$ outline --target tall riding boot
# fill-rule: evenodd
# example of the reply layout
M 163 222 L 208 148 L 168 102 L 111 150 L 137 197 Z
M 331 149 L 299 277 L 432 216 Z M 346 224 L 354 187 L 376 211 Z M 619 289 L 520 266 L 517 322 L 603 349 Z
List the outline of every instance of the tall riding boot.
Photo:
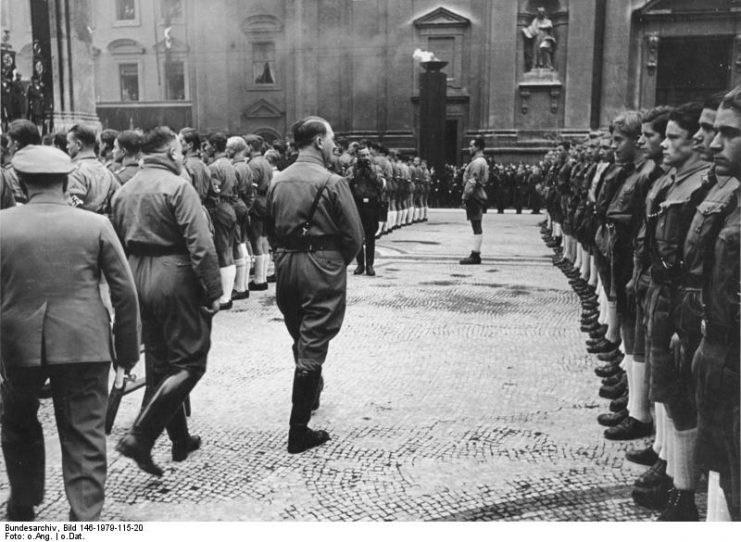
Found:
M 115 449 L 121 454 L 134 460 L 142 470 L 158 477 L 163 475 L 163 470 L 152 461 L 151 450 L 156 440 L 173 418 L 179 409 L 182 410 L 184 401 L 194 387 L 200 377 L 192 374 L 188 370 L 181 369 L 165 378 L 154 392 L 151 399 L 141 412 L 130 431 L 120 440 Z
M 319 374 L 318 384 L 316 388 L 315 398 L 312 407 L 312 411 L 317 410 L 320 406 L 320 399 L 324 386 L 324 380 L 322 374 L 322 368 L 320 367 L 318 372 Z
M 294 375 L 292 399 L 293 407 L 291 412 L 288 445 L 288 452 L 292 454 L 299 453 L 320 445 L 329 440 L 329 436 L 327 432 L 321 430 L 317 431 L 311 429 L 307 426 L 311 416 L 312 407 L 315 403 L 320 376 L 320 372 L 312 372 L 296 368 Z
M 375 276 L 375 273 L 373 265 L 374 264 L 375 248 L 375 241 L 373 238 L 371 241 L 367 242 L 365 247 L 366 255 L 366 262 L 365 271 L 368 276 Z
M 361 248 L 356 257 L 357 266 L 353 274 L 356 275 L 362 275 L 365 271 L 365 260 L 364 247 Z
M 165 428 L 172 443 L 171 453 L 173 461 L 178 462 L 184 461 L 190 453 L 200 448 L 201 442 L 201 438 L 197 435 L 192 435 L 189 433 L 185 408 L 182 404 Z

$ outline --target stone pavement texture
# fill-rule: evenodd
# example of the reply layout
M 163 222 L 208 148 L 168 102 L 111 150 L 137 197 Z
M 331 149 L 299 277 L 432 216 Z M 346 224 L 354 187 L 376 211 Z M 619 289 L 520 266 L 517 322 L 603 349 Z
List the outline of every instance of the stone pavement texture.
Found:
M 551 263 L 552 252 L 543 245 L 536 225 L 542 215 L 485 214 L 482 266 L 461 266 L 456 262 L 470 252 L 470 229 L 462 210 L 431 210 L 429 222 L 410 225 L 378 241 L 377 277 L 355 276 L 348 270 L 348 305 L 344 328 L 331 345 L 325 368 L 326 387 L 311 426 L 328 430 L 333 440 L 301 455 L 288 455 L 286 446 L 293 366 L 289 337 L 275 303 L 273 286 L 215 317 L 209 369 L 192 395 L 191 430 L 204 438 L 203 448 L 183 463 L 171 463 L 166 435 L 159 439 L 153 457 L 166 470 L 163 479 L 149 477 L 112 449 L 136 416 L 142 391 L 126 395 L 108 445 L 109 474 L 103 520 L 161 521 L 352 520 L 525 520 L 578 521 L 651 520 L 654 514 L 631 503 L 631 484 L 644 468 L 624 461 L 624 451 L 643 442 L 606 442 L 595 417 L 608 409 L 608 401 L 598 397 L 599 379 L 592 373 L 598 358 L 585 352 L 583 335 L 579 330 L 580 306 L 566 279 Z M 67 518 L 67 504 L 61 480 L 60 453 L 50 400 L 44 400 L 41 409 L 48 455 L 46 500 L 37 509 L 39 519 L 61 521 Z M 7 499 L 8 486 L 4 467 L 0 475 L 0 495 Z M 700 512 L 704 516 L 704 495 L 699 495 Z

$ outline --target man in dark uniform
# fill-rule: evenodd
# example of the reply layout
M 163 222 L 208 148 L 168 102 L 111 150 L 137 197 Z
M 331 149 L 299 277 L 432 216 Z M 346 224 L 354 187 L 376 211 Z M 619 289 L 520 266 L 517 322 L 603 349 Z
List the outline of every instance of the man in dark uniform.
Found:
M 212 160 L 208 165 L 211 175 L 212 185 L 215 195 L 209 208 L 214 226 L 214 242 L 218 257 L 222 287 L 221 310 L 230 309 L 232 305 L 231 297 L 236 277 L 236 265 L 234 257 L 234 248 L 237 242 L 238 219 L 232 201 L 236 191 L 237 181 L 234 168 L 226 154 L 227 136 L 222 132 L 212 132 L 204 143 L 204 151 Z
M 201 140 L 196 130 L 192 128 L 184 128 L 178 133 L 183 150 L 184 156 L 184 167 L 188 174 L 194 187 L 199 195 L 201 202 L 205 204 L 211 193 L 212 195 L 212 182 L 210 172 L 207 165 L 200 159 L 201 144 Z
M 288 446 L 288 453 L 299 453 L 326 442 L 330 436 L 324 431 L 311 430 L 307 425 L 318 398 L 322 366 L 326 358 L 330 340 L 340 332 L 346 305 L 346 268 L 362 247 L 363 228 L 346 179 L 327 171 L 326 166 L 331 163 L 334 145 L 334 133 L 327 121 L 319 117 L 307 117 L 293 125 L 293 137 L 299 152 L 296 162 L 275 177 L 267 194 L 268 230 L 275 257 L 277 275 L 276 300 L 292 338 L 295 366 Z
M 210 342 L 212 317 L 219 309 L 219 298 L 222 292 L 215 248 L 195 189 L 179 175 L 182 159 L 182 148 L 176 134 L 166 127 L 157 127 L 144 134 L 142 142 L 142 170 L 117 193 L 113 201 L 113 224 L 128 254 L 140 299 L 147 370 L 147 386 L 144 405 L 132 428 L 119 442 L 116 449 L 125 456 L 135 460 L 141 469 L 156 476 L 162 476 L 162 469 L 153 462 L 151 451 L 155 441 L 165 428 L 172 442 L 173 461 L 182 461 L 202 443 L 199 437 L 189 434 L 183 403 L 205 371 Z
M 139 170 L 139 158 L 141 139 L 141 132 L 133 130 L 127 130 L 118 134 L 113 144 L 113 155 L 114 165 L 111 169 L 117 177 L 121 185 L 129 181 Z
M 734 521 L 741 521 L 741 468 L 739 420 L 741 354 L 739 350 L 739 280 L 739 235 L 741 231 L 741 200 L 738 179 L 741 175 L 741 87 L 737 87 L 724 97 L 714 119 L 714 137 L 709 147 L 714 155 L 714 172 L 717 177 L 725 176 L 736 182 L 735 194 L 717 211 L 723 215 L 711 254 L 706 255 L 703 282 L 704 309 L 701 341 L 692 364 L 698 414 L 697 463 L 703 472 L 709 472 L 708 521 L 713 517 L 729 517 Z M 713 510 L 714 502 L 710 497 L 715 477 L 712 473 L 717 473 L 718 482 L 725 496 L 727 510 Z
M 266 196 L 273 174 L 272 168 L 263 155 L 262 150 L 264 142 L 260 135 L 250 134 L 244 138 L 249 148 L 249 160 L 248 164 L 252 171 L 253 185 L 255 189 L 255 199 L 250 215 L 251 244 L 255 258 L 255 267 L 254 280 L 250 282 L 248 286 L 250 290 L 263 291 L 268 289 L 267 279 L 270 260 L 270 248 L 264 224 L 266 213 Z
M 28 192 L 28 204 L 0 212 L 0 265 L 3 294 L 0 321 L 2 372 L 2 447 L 11 491 L 7 504 L 8 520 L 34 520 L 34 507 L 43 501 L 45 458 L 43 432 L 37 417 L 39 391 L 49 377 L 62 453 L 62 473 L 70 508 L 69 519 L 75 521 L 99 520 L 103 505 L 106 474 L 106 441 L 104 429 L 110 362 L 127 369 L 139 359 L 139 312 L 134 282 L 123 250 L 109 221 L 104 217 L 70 207 L 63 197 L 67 176 L 74 168 L 68 156 L 53 147 L 30 145 L 17 152 L 12 162 Z M 112 340 L 110 318 L 99 294 L 99 282 L 103 275 L 107 280 L 115 313 Z
M 248 148 L 244 138 L 237 136 L 231 136 L 227 142 L 227 152 L 232 161 L 237 179 L 236 189 L 232 196 L 232 201 L 238 221 L 238 232 L 239 248 L 235 255 L 236 268 L 237 270 L 234 291 L 232 296 L 233 300 L 245 299 L 249 297 L 248 281 L 250 264 L 250 255 L 247 249 L 250 233 L 250 224 L 249 213 L 254 203 L 255 195 L 252 176 L 252 170 L 248 164 L 246 155 Z
M 483 237 L 482 224 L 483 213 L 486 213 L 486 204 L 484 187 L 488 179 L 488 163 L 484 155 L 485 141 L 483 137 L 478 137 L 469 142 L 469 151 L 471 155 L 471 161 L 466 168 L 464 174 L 464 185 L 461 200 L 463 206 L 466 210 L 466 216 L 471 224 L 473 235 L 473 243 L 472 250 L 469 256 L 460 260 L 459 265 L 474 265 L 481 264 L 481 249 Z
M 373 268 L 375 251 L 375 236 L 378 226 L 381 198 L 384 182 L 381 169 L 372 162 L 370 150 L 367 146 L 360 146 L 357 151 L 357 160 L 352 169 L 349 185 L 359 212 L 365 235 L 364 250 L 360 250 L 357 255 L 357 267 L 353 274 L 358 275 L 365 273 L 369 276 L 376 276 Z
M 41 145 L 41 139 L 37 126 L 30 121 L 25 119 L 16 119 L 9 124 L 8 131 L 8 152 L 11 157 L 17 152 L 28 145 Z M 11 185 L 13 194 L 17 203 L 24 204 L 27 199 L 17 175 L 14 170 L 11 162 L 4 167 L 8 183 Z
M 673 168 L 661 180 L 652 199 L 647 201 L 647 242 L 651 280 L 647 295 L 647 310 L 650 347 L 650 400 L 663 404 L 667 415 L 667 444 L 669 451 L 666 471 L 673 473 L 673 486 L 667 507 L 658 518 L 663 521 L 698 520 L 698 514 L 694 499 L 694 494 L 697 481 L 694 475 L 694 452 L 696 440 L 696 414 L 693 402 L 684 387 L 682 372 L 687 368 L 675 359 L 673 344 L 678 324 L 676 310 L 680 300 L 678 289 L 683 258 L 683 247 L 696 207 L 708 191 L 703 182 L 708 169 L 693 141 L 693 136 L 699 128 L 698 122 L 702 108 L 701 104 L 691 103 L 676 108 L 670 115 L 666 130 L 666 137 L 662 145 L 665 163 Z
M 115 192 L 120 188 L 120 184 L 115 174 L 103 165 L 98 159 L 95 153 L 96 136 L 94 130 L 86 125 L 79 124 L 72 127 L 67 134 L 68 152 L 76 168 L 69 176 L 68 194 L 73 205 L 101 214 L 108 214 L 110 210 L 110 201 Z

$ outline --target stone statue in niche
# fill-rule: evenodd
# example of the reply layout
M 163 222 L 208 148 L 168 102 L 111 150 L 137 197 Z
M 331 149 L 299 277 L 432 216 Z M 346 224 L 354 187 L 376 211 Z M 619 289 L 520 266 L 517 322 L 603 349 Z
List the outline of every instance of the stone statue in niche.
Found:
M 526 67 L 526 71 L 531 71 L 537 68 L 554 71 L 553 58 L 556 45 L 556 40 L 553 34 L 554 30 L 552 21 L 548 18 L 544 7 L 539 7 L 536 15 L 528 26 L 521 28 L 526 39 L 525 57 Z

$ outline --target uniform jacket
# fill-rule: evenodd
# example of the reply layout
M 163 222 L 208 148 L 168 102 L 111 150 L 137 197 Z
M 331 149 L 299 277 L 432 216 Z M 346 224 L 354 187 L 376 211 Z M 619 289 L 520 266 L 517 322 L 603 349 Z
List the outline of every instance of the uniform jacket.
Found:
M 255 187 L 255 198 L 252 210 L 254 215 L 259 218 L 263 218 L 266 213 L 266 195 L 273 176 L 273 172 L 272 168 L 265 158 L 259 154 L 255 154 L 250 159 L 248 163 L 252 171 L 253 186 Z
M 93 151 L 87 151 L 79 152 L 72 160 L 76 168 L 69 176 L 68 187 L 68 193 L 73 205 L 101 214 L 108 213 L 112 196 L 120 188 L 120 184 L 115 174 L 103 165 L 95 155 Z
M 464 189 L 462 197 L 464 202 L 473 196 L 479 187 L 483 188 L 488 180 L 488 172 L 489 168 L 486 160 L 481 154 L 473 158 L 466 168 L 464 174 Z
M 362 199 L 366 198 L 377 201 L 381 199 L 383 184 L 383 180 L 381 168 L 373 162 L 368 162 L 364 167 L 361 161 L 357 161 L 352 168 L 352 174 L 349 181 L 349 185 L 353 196 L 357 199 Z
M 8 177 L 6 174 L 6 169 L 3 167 L 0 171 L 0 209 L 3 209 L 15 206 L 16 202 L 13 192 L 12 186 Z
M 26 205 L 0 211 L 0 240 L 2 288 L 0 323 L 3 365 L 30 367 L 42 365 L 42 347 L 48 364 L 112 361 L 116 355 L 119 364 L 131 367 L 138 361 L 140 325 L 138 302 L 132 275 L 123 250 L 108 219 L 93 213 L 69 206 L 61 191 L 34 194 Z M 109 284 L 115 315 L 112 341 L 109 315 L 101 300 L 99 288 L 102 273 Z
M 117 177 L 121 185 L 123 185 L 129 181 L 139 170 L 139 159 L 132 157 L 125 157 L 119 166 L 113 168 L 113 172 Z
M 644 208 L 645 202 L 643 198 L 645 194 L 645 187 L 649 182 L 651 172 L 653 168 L 653 161 L 642 161 L 633 167 L 626 177 L 608 205 L 606 213 L 607 221 L 614 225 L 618 241 L 623 245 L 630 246 L 639 226 L 641 214 Z
M 733 177 L 717 176 L 712 169 L 707 173 L 705 183 L 710 186 L 709 190 L 705 198 L 698 206 L 691 223 L 684 243 L 681 285 L 686 288 L 701 289 L 707 280 L 707 275 L 712 257 L 714 241 L 723 223 L 724 219 L 737 205 L 739 181 Z
M 201 159 L 196 156 L 191 155 L 186 157 L 184 161 L 184 168 L 188 171 L 192 185 L 196 190 L 200 198 L 201 202 L 205 202 L 212 190 L 212 183 L 210 171 L 207 165 Z
M 113 209 L 112 222 L 127 252 L 148 254 L 153 253 L 178 252 L 189 255 L 192 268 L 202 287 L 205 299 L 216 300 L 222 293 L 218 263 L 214 245 L 198 196 L 194 188 L 180 176 L 169 161 L 156 155 L 144 157 L 142 170 L 114 196 L 112 204 Z
M 701 161 L 680 173 L 673 167 L 662 180 L 657 192 L 656 199 L 652 201 L 647 223 L 647 248 L 652 270 L 652 276 L 662 278 L 657 280 L 672 280 L 677 278 L 681 266 L 683 245 L 697 206 L 707 191 L 702 183 L 709 166 Z
M 740 282 L 739 268 L 741 256 L 739 249 L 739 240 L 741 232 L 741 209 L 737 204 L 725 218 L 721 226 L 720 231 L 714 244 L 714 254 L 705 296 L 707 302 L 706 315 L 707 324 L 711 331 L 718 331 L 727 333 L 728 338 L 738 344 L 740 324 L 739 319 L 739 302 L 740 298 L 739 287 Z M 736 373 L 740 365 L 736 365 Z M 741 363 L 737 357 L 736 363 Z
M 255 195 L 255 189 L 253 181 L 252 170 L 249 166 L 246 159 L 241 159 L 233 162 L 237 179 L 237 194 L 244 203 L 248 211 L 251 209 L 254 203 Z
M 326 188 L 321 197 L 313 219 L 313 226 L 306 235 L 313 236 L 331 236 L 338 242 L 341 254 L 346 265 L 353 260 L 362 246 L 364 233 L 357 208 L 347 182 L 343 177 L 330 173 L 317 157 L 300 155 L 296 162 L 277 175 L 272 182 L 267 195 L 267 207 L 268 211 L 267 226 L 271 246 L 276 247 L 286 246 L 287 240 L 295 236 L 308 217 L 315 195 L 322 183 L 327 182 Z

